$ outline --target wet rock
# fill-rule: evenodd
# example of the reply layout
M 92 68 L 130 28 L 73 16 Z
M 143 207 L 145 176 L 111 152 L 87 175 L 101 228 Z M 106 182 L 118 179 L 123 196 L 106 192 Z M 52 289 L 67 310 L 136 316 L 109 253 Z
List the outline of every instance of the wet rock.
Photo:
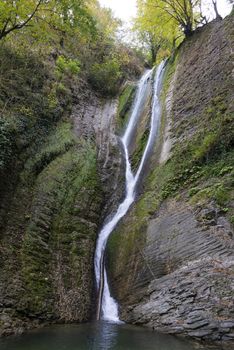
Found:
M 205 317 L 204 313 L 203 315 L 192 316 L 191 314 L 193 313 L 191 313 L 190 312 L 189 317 L 186 321 L 188 325 L 201 321 L 201 322 L 205 321 L 203 322 L 208 322 L 204 320 L 204 315 Z
M 219 326 L 223 328 L 234 328 L 234 320 L 228 321 L 229 320 L 222 322 L 220 322 Z
M 159 315 L 162 315 L 168 313 L 168 311 L 169 311 L 174 308 L 170 305 L 171 304 L 165 303 L 161 305 L 160 304 L 157 308 L 157 313 L 158 311 Z M 155 308 L 156 307 L 153 303 L 152 306 L 152 308 Z
M 201 328 L 208 325 L 209 323 L 209 321 L 207 320 L 191 320 L 191 319 L 187 321 L 187 326 L 186 323 L 184 327 L 187 328 L 192 329 L 196 329 Z
M 9 315 L 4 313 L 3 312 L 0 316 L 0 321 L 6 325 L 10 323 L 11 321 L 11 319 Z
M 222 340 L 228 340 L 226 341 L 230 340 L 233 340 L 234 338 L 234 333 L 230 333 L 226 334 L 222 336 Z
M 188 332 L 188 335 L 192 337 L 204 338 L 202 337 L 210 335 L 213 333 L 212 330 L 208 330 L 208 329 L 206 330 L 200 330 L 192 331 Z

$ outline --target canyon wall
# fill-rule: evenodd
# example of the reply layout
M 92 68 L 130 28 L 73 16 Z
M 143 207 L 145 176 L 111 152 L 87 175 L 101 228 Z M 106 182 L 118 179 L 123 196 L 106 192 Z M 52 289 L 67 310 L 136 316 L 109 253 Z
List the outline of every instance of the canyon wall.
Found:
M 148 326 L 163 332 L 184 335 L 208 341 L 234 341 L 234 316 L 233 311 L 234 265 L 233 216 L 234 212 L 233 197 L 233 131 L 234 123 L 232 62 L 233 32 L 233 14 L 222 21 L 215 21 L 199 29 L 187 40 L 182 43 L 176 52 L 174 58 L 169 60 L 165 75 L 162 96 L 163 113 L 161 124 L 161 134 L 151 158 L 148 172 L 140 189 L 137 200 L 110 238 L 108 245 L 108 256 L 109 276 L 114 297 L 119 301 L 121 318 L 126 322 Z
M 29 89 L 23 86 L 28 91 L 31 110 L 26 105 L 19 116 L 11 106 L 7 123 L 3 120 L 1 126 L 6 135 L 5 151 L 6 161 L 1 164 L 1 205 L 0 264 L 0 335 L 20 333 L 26 329 L 54 322 L 81 322 L 91 320 L 95 314 L 95 291 L 93 271 L 93 258 L 97 234 L 104 218 L 122 195 L 123 187 L 116 185 L 121 182 L 122 172 L 122 158 L 118 140 L 114 133 L 116 123 L 115 118 L 117 111 L 117 100 L 113 99 L 108 100 L 95 93 L 85 81 L 73 82 L 69 92 L 69 101 L 65 100 L 66 95 L 64 91 L 59 99 L 51 102 L 44 92 L 46 81 L 43 76 L 42 86 Z M 50 115 L 49 110 L 50 106 L 46 107 L 46 102 L 53 103 L 54 114 Z M 43 100 L 44 105 L 40 112 L 37 98 Z M 41 67 L 34 67 L 34 74 L 41 74 Z M 110 196 L 109 186 L 112 186 L 115 196 Z

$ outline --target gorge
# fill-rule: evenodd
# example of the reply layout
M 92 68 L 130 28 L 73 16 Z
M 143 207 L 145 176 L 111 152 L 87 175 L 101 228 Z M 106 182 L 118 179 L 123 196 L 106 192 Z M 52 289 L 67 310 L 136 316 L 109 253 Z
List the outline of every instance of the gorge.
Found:
M 128 51 L 123 53 L 126 76 L 120 79 L 119 91 L 107 96 L 104 73 L 98 81 L 98 64 L 91 65 L 92 76 L 77 74 L 78 66 L 76 61 L 64 60 L 63 53 L 52 50 L 46 63 L 40 62 L 40 56 L 20 54 L 9 44 L 0 47 L 1 77 L 2 81 L 0 99 L 1 114 L 0 193 L 0 336 L 18 335 L 33 328 L 38 329 L 18 337 L 8 337 L 0 341 L 0 349 L 42 349 L 46 343 L 50 348 L 87 349 L 130 349 L 157 348 L 161 350 L 206 348 L 223 349 L 234 348 L 234 307 L 233 302 L 234 282 L 233 181 L 234 169 L 233 158 L 234 123 L 232 62 L 233 46 L 233 12 L 223 20 L 215 20 L 197 29 L 190 37 L 184 40 L 170 57 L 151 70 L 146 70 L 141 58 Z M 110 68 L 101 58 L 101 65 Z M 93 56 L 91 48 L 85 54 Z M 113 58 L 112 65 L 116 69 L 116 62 Z M 89 64 L 88 58 L 83 65 Z
M 148 84 L 152 85 L 151 78 L 152 80 L 153 71 L 146 72 L 140 80 L 138 88 L 130 117 L 125 133 L 121 139 L 126 163 L 125 177 L 126 181 L 126 196 L 123 202 L 119 206 L 117 211 L 109 222 L 107 222 L 101 231 L 98 238 L 95 256 L 95 271 L 97 286 L 99 290 L 97 317 L 98 321 L 101 318 L 105 320 L 115 321 L 119 322 L 118 313 L 118 307 L 116 301 L 111 297 L 107 277 L 106 269 L 104 265 L 104 258 L 107 241 L 111 233 L 122 217 L 124 217 L 134 200 L 137 192 L 137 185 L 146 161 L 149 156 L 156 138 L 160 120 L 160 106 L 159 97 L 165 62 L 162 62 L 157 69 L 155 75 L 155 81 L 153 85 L 153 97 L 149 137 L 138 168 L 134 177 L 131 168 L 128 147 L 131 141 L 131 138 L 138 121 L 144 108 L 144 102 L 147 100 L 145 96 L 147 91 L 147 86 Z

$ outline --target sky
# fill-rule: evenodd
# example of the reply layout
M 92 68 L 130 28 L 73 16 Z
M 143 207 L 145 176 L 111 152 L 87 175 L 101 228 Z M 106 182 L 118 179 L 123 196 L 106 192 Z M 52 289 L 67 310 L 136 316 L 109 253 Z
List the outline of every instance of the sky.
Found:
M 99 0 L 99 1 L 102 6 L 109 7 L 111 8 L 116 16 L 120 18 L 124 21 L 129 22 L 133 16 L 134 17 L 136 14 L 136 0 Z M 227 0 L 218 0 L 218 9 L 221 15 L 222 16 L 224 17 L 231 12 L 231 5 L 229 4 Z M 212 1 L 210 0 L 206 0 L 210 2 Z
M 116 16 L 120 18 L 125 21 L 129 21 L 133 17 L 136 15 L 136 0 L 99 0 L 99 1 L 102 6 L 109 7 L 112 9 Z

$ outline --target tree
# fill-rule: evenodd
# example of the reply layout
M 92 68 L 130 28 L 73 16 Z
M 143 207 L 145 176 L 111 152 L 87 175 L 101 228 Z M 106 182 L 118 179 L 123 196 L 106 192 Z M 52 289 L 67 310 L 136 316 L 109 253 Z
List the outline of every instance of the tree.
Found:
M 215 14 L 217 19 L 221 19 L 222 21 L 222 18 L 218 11 L 217 6 L 217 0 L 212 0 L 212 2 Z
M 96 31 L 96 24 L 94 19 L 87 5 L 88 2 L 85 0 L 57 0 L 53 1 L 50 7 L 51 15 L 49 22 L 51 26 L 61 34 L 60 43 L 63 48 L 65 37 L 68 36 L 73 36 L 82 33 L 83 35 L 88 34 L 94 35 Z M 76 32 L 79 31 L 79 33 Z
M 201 0 L 145 0 L 149 7 L 154 8 L 161 10 L 166 13 L 169 17 L 174 19 L 179 26 L 181 27 L 186 37 L 190 36 L 194 30 L 196 15 L 196 11 L 199 7 Z
M 122 24 L 121 20 L 115 17 L 111 9 L 103 7 L 101 7 L 99 3 L 95 2 L 94 1 L 91 5 L 90 3 L 91 12 L 93 16 L 96 20 L 97 26 L 98 31 L 106 38 L 113 39 L 116 35 L 117 32 Z
M 150 58 L 152 64 L 156 62 L 157 55 L 163 52 L 170 52 L 174 49 L 176 41 L 182 35 L 181 31 L 178 27 L 177 22 L 164 11 L 161 8 L 149 6 L 149 1 L 139 0 L 137 1 L 138 9 L 137 16 L 135 20 L 134 29 L 136 32 L 139 40 L 143 43 L 145 48 L 149 51 L 151 57 Z
M 0 40 L 5 37 L 12 32 L 23 28 L 29 25 L 30 22 L 39 10 L 44 0 L 40 0 L 34 1 L 36 0 L 28 1 L 24 0 L 14 1 L 4 0 L 0 0 Z
M 35 32 L 42 33 L 43 31 L 52 34 L 54 31 L 62 37 L 60 39 L 62 46 L 66 35 L 75 35 L 76 30 L 83 32 L 88 32 L 90 33 L 95 31 L 95 22 L 88 8 L 88 0 L 0 0 L 0 40 L 12 32 L 28 28 Z
M 122 24 L 120 20 L 114 17 L 113 13 L 110 9 L 106 8 L 102 8 L 98 3 L 94 3 L 90 6 L 92 15 L 96 22 L 96 33 L 95 42 L 91 42 L 92 54 L 91 60 L 94 61 L 96 60 L 99 63 L 105 63 L 107 56 L 111 61 L 113 57 L 113 51 L 116 47 L 116 39 L 119 28 Z

